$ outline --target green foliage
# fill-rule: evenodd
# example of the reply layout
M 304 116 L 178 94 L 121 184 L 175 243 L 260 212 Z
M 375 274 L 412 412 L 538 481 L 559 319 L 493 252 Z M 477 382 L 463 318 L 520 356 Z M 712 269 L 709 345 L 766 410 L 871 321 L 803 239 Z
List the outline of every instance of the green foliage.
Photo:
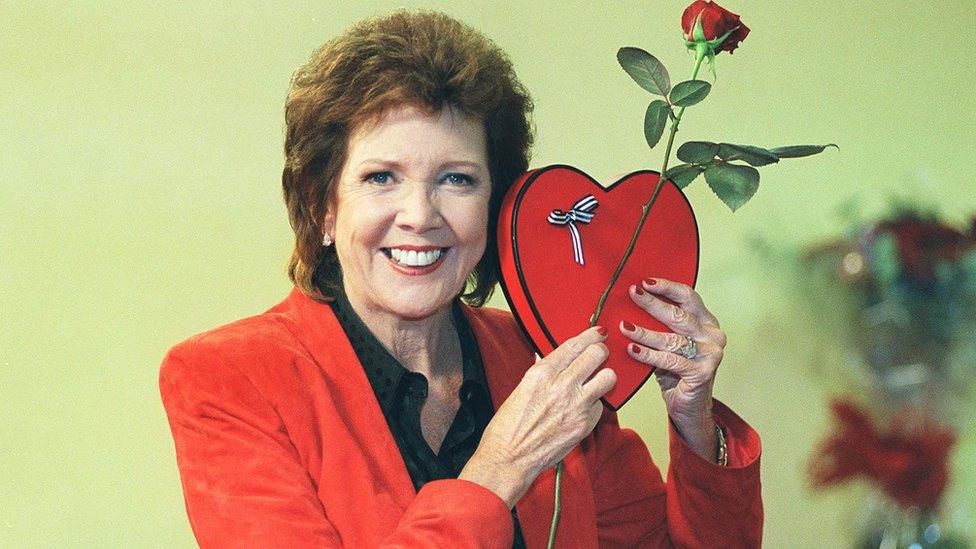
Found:
M 649 92 L 661 96 L 667 97 L 671 90 L 670 77 L 664 65 L 655 57 L 643 49 L 632 47 L 625 47 L 618 50 L 617 57 L 619 64 L 636 83 Z
M 679 146 L 675 156 L 684 163 L 668 169 L 664 177 L 683 190 L 703 173 L 706 181 L 715 194 L 733 211 L 747 203 L 759 188 L 760 173 L 754 168 L 777 163 L 782 159 L 804 157 L 820 153 L 829 147 L 839 148 L 836 144 L 816 145 L 793 145 L 767 149 L 758 146 L 704 141 L 689 141 Z M 684 108 L 698 104 L 708 96 L 711 90 L 711 84 L 696 78 L 704 53 L 696 48 L 701 45 L 689 42 L 689 47 L 695 46 L 698 53 L 692 79 L 678 83 L 672 88 L 668 71 L 658 59 L 643 49 L 634 47 L 621 47 L 616 54 L 618 62 L 631 78 L 646 91 L 664 98 L 652 101 L 647 107 L 644 120 L 644 135 L 649 147 L 653 148 L 660 142 L 669 119 L 672 123 L 672 140 Z M 710 43 L 705 53 L 710 60 L 714 59 L 714 50 L 730 33 Z M 700 18 L 696 23 L 695 32 L 703 37 Z M 671 149 L 669 139 L 668 157 Z
M 899 256 L 897 238 L 891 233 L 882 233 L 875 237 L 868 251 L 869 257 L 867 258 L 873 266 L 876 279 L 881 289 L 888 290 L 893 286 L 902 272 Z
M 684 188 L 696 179 L 705 169 L 703 166 L 692 164 L 681 164 L 672 168 L 667 171 L 666 179 L 670 180 L 679 188 Z
M 699 80 L 688 80 L 675 85 L 670 94 L 671 103 L 675 106 L 680 107 L 686 107 L 694 105 L 702 101 L 709 93 L 712 85 L 705 81 Z
M 839 150 L 837 145 L 832 143 L 824 145 L 798 145 L 779 147 L 771 149 L 769 151 L 781 159 L 784 158 L 795 158 L 813 155 L 822 152 L 828 147 L 833 147 Z
M 715 194 L 734 212 L 751 198 L 758 189 L 760 176 L 758 170 L 749 166 L 735 165 L 719 161 L 708 165 L 704 172 L 706 181 Z
M 659 141 L 663 133 L 670 114 L 671 114 L 670 108 L 664 100 L 654 100 L 649 105 L 645 114 L 644 127 L 644 132 L 646 140 L 650 148 L 653 148 Z
M 705 179 L 716 195 L 734 211 L 746 203 L 757 192 L 759 181 L 759 172 L 753 168 L 777 163 L 783 158 L 791 158 L 816 154 L 833 145 L 809 145 L 781 147 L 770 149 L 749 145 L 725 143 L 715 143 L 707 141 L 690 141 L 681 145 L 677 151 L 677 158 L 685 163 L 668 170 L 667 177 L 682 189 L 696 179 L 698 175 L 704 172 Z M 731 161 L 742 161 L 749 165 L 735 164 Z
M 719 149 L 719 145 L 714 143 L 703 141 L 690 141 L 681 145 L 678 149 L 676 154 L 679 160 L 688 163 L 701 164 L 705 164 L 711 161 L 718 153 Z
M 749 145 L 741 145 L 721 143 L 717 155 L 720 159 L 728 161 L 735 160 L 741 160 L 752 166 L 762 166 L 779 162 L 779 157 L 768 150 L 763 148 Z

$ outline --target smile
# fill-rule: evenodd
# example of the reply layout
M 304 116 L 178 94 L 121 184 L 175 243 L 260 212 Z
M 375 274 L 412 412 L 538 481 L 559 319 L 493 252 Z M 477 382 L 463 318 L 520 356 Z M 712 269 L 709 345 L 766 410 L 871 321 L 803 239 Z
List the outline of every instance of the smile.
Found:
M 434 270 L 442 262 L 441 260 L 450 248 L 425 247 L 424 249 L 390 248 L 381 248 L 381 251 L 390 259 L 392 264 L 400 270 L 412 274 L 425 274 Z

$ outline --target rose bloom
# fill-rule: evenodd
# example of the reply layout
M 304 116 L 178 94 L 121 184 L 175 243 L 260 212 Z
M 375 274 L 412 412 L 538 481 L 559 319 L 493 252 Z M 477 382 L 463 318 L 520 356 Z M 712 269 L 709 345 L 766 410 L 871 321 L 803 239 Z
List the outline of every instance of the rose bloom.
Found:
M 716 3 L 704 0 L 696 0 L 684 10 L 681 20 L 681 25 L 686 38 L 689 42 L 694 41 L 694 31 L 697 18 L 701 13 L 701 21 L 706 40 L 712 40 L 720 37 L 731 31 L 733 32 L 714 50 L 717 54 L 722 51 L 727 51 L 731 54 L 741 41 L 745 39 L 751 29 L 741 23 L 739 15 L 728 11 Z

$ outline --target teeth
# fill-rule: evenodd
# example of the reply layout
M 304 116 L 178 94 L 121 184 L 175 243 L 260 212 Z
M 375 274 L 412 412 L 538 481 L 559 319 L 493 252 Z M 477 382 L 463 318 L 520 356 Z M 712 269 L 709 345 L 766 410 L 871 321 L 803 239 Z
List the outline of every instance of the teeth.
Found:
M 406 250 L 391 248 L 390 253 L 391 257 L 397 262 L 403 265 L 412 266 L 427 266 L 433 264 L 442 254 L 444 250 L 438 249 L 426 251 Z

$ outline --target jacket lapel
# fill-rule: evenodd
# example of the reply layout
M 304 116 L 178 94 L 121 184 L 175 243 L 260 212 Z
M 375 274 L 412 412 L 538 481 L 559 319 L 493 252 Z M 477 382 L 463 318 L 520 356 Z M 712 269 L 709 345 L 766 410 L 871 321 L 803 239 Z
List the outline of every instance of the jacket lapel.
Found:
M 387 491 L 402 512 L 409 505 L 416 493 L 396 442 L 387 426 L 385 417 L 376 398 L 362 365 L 329 305 L 314 300 L 295 287 L 283 303 L 273 310 L 284 305 L 282 312 L 295 318 L 293 331 L 322 370 L 334 399 L 344 422 L 373 470 L 369 471 Z

